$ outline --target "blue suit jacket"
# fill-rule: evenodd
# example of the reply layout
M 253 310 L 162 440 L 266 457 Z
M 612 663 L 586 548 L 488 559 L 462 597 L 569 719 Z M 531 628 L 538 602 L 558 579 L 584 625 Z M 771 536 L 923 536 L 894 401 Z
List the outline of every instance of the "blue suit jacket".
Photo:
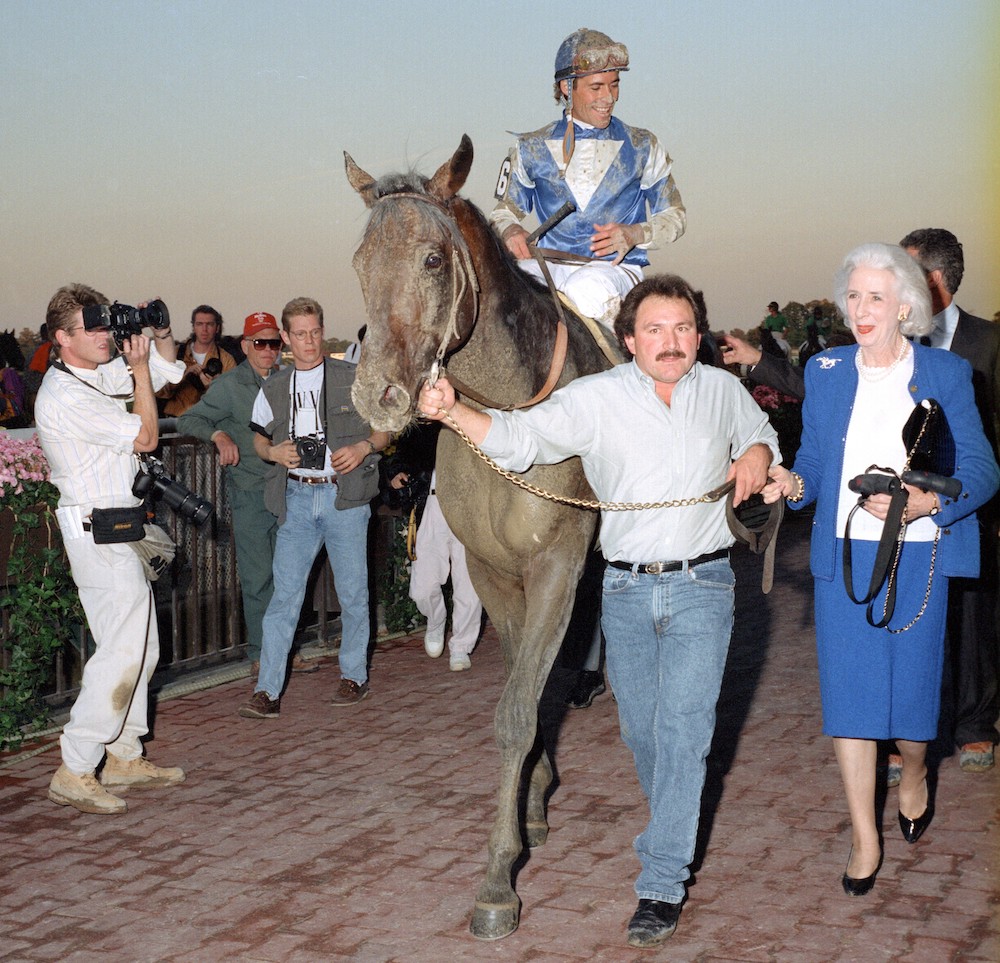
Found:
M 1000 482 L 1000 471 L 989 447 L 975 402 L 969 363 L 955 354 L 914 344 L 914 368 L 909 388 L 915 404 L 930 397 L 941 403 L 956 443 L 956 477 L 962 481 L 962 494 L 953 501 L 940 496 L 942 509 L 933 519 L 941 528 L 937 570 L 946 577 L 976 577 L 979 573 L 979 526 L 974 511 L 994 494 Z M 858 384 L 855 357 L 859 348 L 855 345 L 827 350 L 807 361 L 802 441 L 793 468 L 804 480 L 804 499 L 791 507 L 797 510 L 816 500 L 811 549 L 811 571 L 815 578 L 830 580 L 840 575 L 840 562 L 836 550 L 836 517 L 843 466 L 844 446 Z

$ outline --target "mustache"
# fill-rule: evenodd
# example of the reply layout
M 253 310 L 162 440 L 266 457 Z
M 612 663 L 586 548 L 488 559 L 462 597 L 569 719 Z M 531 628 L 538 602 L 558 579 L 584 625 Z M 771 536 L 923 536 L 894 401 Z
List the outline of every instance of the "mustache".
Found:
M 661 361 L 671 359 L 683 359 L 685 356 L 684 352 L 676 349 L 667 349 L 657 354 L 655 361 Z

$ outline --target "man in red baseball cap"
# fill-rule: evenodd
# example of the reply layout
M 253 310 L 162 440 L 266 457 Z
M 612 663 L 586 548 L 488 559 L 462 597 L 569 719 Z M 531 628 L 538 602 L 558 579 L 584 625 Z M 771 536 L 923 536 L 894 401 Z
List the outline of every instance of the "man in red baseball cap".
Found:
M 264 480 L 268 466 L 256 454 L 249 425 L 254 401 L 260 388 L 277 366 L 282 344 L 277 322 L 272 314 L 259 310 L 245 318 L 241 345 L 247 359 L 232 370 L 214 379 L 205 395 L 178 419 L 178 431 L 214 443 L 218 451 L 220 465 L 224 466 L 228 497 L 232 512 L 234 536 L 247 633 L 247 654 L 255 671 L 259 663 L 262 638 L 262 620 L 273 591 L 272 562 L 278 521 L 264 505 Z M 295 655 L 292 668 L 296 671 L 314 671 L 318 666 Z

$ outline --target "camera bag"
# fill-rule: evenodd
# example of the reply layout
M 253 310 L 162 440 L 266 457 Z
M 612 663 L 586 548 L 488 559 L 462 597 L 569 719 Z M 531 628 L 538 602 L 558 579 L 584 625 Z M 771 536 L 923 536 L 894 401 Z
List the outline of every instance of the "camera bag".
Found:
M 174 558 L 176 551 L 176 545 L 169 536 L 160 526 L 153 524 L 146 524 L 144 531 L 144 536 L 141 541 L 133 541 L 128 544 L 134 550 L 142 563 L 148 581 L 156 581 L 169 567 Z
M 136 542 L 144 538 L 147 513 L 143 505 L 127 508 L 93 509 L 90 523 L 91 531 L 95 544 L 106 544 Z

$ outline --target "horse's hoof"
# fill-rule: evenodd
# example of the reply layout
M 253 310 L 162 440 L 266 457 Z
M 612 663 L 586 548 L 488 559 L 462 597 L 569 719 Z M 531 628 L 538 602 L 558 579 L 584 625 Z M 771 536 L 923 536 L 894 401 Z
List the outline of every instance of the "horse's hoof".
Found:
M 482 940 L 496 940 L 504 938 L 516 930 L 519 920 L 519 906 L 517 902 L 510 904 L 486 904 L 477 902 L 474 911 L 470 927 L 470 931 L 475 938 Z
M 543 822 L 539 823 L 527 823 L 525 828 L 527 843 L 530 848 L 536 848 L 544 845 L 547 839 L 549 829 L 547 823 Z

